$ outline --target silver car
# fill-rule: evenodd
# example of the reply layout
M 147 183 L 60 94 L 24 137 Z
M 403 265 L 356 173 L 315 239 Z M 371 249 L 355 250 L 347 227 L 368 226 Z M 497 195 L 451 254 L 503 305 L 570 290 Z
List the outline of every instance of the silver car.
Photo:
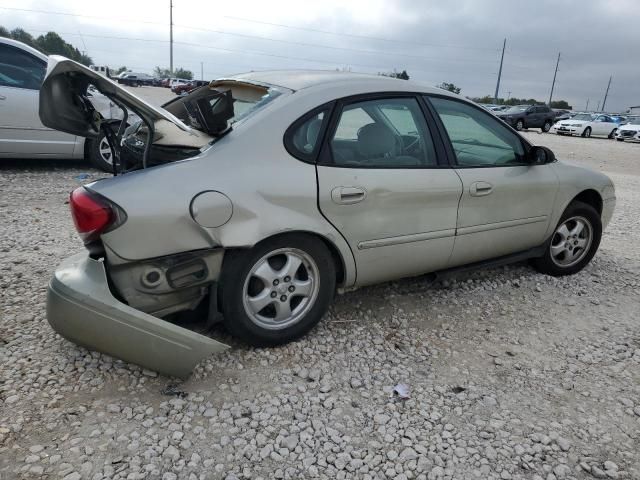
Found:
M 170 375 L 185 376 L 201 358 L 228 347 L 202 333 L 220 317 L 231 334 L 251 345 L 266 346 L 288 342 L 309 332 L 324 316 L 337 290 L 427 273 L 531 259 L 536 270 L 551 275 L 574 274 L 586 266 L 596 252 L 615 205 L 614 185 L 606 175 L 558 162 L 549 148 L 534 146 L 491 113 L 457 95 L 409 81 L 340 72 L 269 72 L 245 74 L 218 80 L 161 108 L 153 107 L 76 62 L 53 57 L 43 86 L 40 114 L 44 124 L 76 135 L 95 136 L 101 129 L 84 90 L 89 83 L 118 104 L 137 113 L 142 121 L 115 137 L 118 175 L 77 189 L 71 195 L 71 212 L 87 249 L 61 264 L 49 285 L 48 318 L 54 329 L 72 341 Z
M 6 38 L 0 36 L 0 158 L 39 158 L 88 159 L 98 168 L 108 171 L 112 171 L 112 152 L 103 134 L 88 141 L 83 137 L 44 127 L 38 116 L 39 100 L 39 90 L 47 69 L 47 56 L 35 49 L 21 42 Z M 122 110 L 97 92 L 89 90 L 88 94 L 101 116 L 118 124 L 123 117 Z

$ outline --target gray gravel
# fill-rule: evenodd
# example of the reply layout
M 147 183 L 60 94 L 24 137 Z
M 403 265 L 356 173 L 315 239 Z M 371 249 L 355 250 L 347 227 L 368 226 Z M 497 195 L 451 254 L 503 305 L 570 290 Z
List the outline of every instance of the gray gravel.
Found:
M 277 479 L 321 478 L 404 479 L 640 479 L 640 223 L 640 146 L 595 139 L 567 139 L 529 133 L 531 140 L 551 145 L 560 157 L 600 167 L 585 151 L 608 149 L 607 168 L 617 185 L 618 209 L 592 264 L 578 275 L 559 279 L 539 275 L 524 264 L 444 278 L 433 285 L 419 277 L 342 294 L 323 322 L 306 338 L 284 347 L 269 349 L 236 348 L 203 362 L 184 384 L 71 344 L 51 331 L 45 319 L 46 283 L 59 260 L 81 249 L 65 205 L 69 190 L 83 182 L 74 178 L 82 172 L 99 175 L 79 162 L 1 162 L 0 173 L 0 479 Z M 401 400 L 391 394 L 399 382 L 410 386 L 410 399 Z

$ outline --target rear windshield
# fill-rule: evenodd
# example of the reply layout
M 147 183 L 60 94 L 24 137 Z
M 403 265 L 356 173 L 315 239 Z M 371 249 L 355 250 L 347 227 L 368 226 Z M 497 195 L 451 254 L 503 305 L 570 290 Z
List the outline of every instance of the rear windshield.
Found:
M 571 119 L 576 120 L 591 121 L 593 117 L 589 114 L 577 114 Z
M 187 96 L 176 99 L 167 104 L 163 105 L 163 108 L 176 116 L 186 124 L 198 129 L 185 106 L 185 102 L 194 102 L 201 98 L 210 96 L 212 92 L 225 92 L 230 90 L 233 98 L 234 116 L 229 120 L 229 124 L 234 124 L 242 121 L 248 118 L 272 102 L 288 90 L 279 87 L 269 86 L 263 86 L 233 82 L 223 81 L 195 90 Z M 212 108 L 216 101 L 216 98 L 211 98 L 210 103 Z

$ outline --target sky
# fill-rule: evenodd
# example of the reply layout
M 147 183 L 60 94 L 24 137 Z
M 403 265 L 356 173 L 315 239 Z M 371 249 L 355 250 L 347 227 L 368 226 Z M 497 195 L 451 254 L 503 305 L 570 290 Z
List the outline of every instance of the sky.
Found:
M 503 40 L 507 39 L 499 96 L 548 100 L 558 53 L 562 53 L 553 98 L 566 100 L 576 109 L 595 109 L 603 100 L 609 77 L 613 76 L 606 106 L 607 111 L 624 111 L 630 106 L 640 105 L 640 0 L 459 0 L 453 1 L 431 0 L 244 0 L 228 2 L 207 2 L 200 0 L 173 0 L 174 44 L 174 68 L 184 67 L 207 79 L 253 70 L 282 69 L 342 69 L 370 73 L 407 70 L 411 78 L 433 85 L 448 81 L 460 87 L 464 96 L 494 95 Z M 102 1 L 84 0 L 14 1 L 0 0 L 0 25 L 10 29 L 21 27 L 35 36 L 52 30 L 92 57 L 96 65 L 125 66 L 132 70 L 150 73 L 155 66 L 169 67 L 169 0 L 116 0 Z

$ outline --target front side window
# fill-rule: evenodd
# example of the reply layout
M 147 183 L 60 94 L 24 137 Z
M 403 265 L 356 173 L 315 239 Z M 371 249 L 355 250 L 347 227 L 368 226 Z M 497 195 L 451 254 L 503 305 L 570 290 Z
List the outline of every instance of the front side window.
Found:
M 9 45 L 0 45 L 0 86 L 38 90 L 44 78 L 46 70 L 46 64 L 39 59 L 28 53 Z
M 333 162 L 336 166 L 371 168 L 394 168 L 431 167 L 437 164 L 433 142 L 421 109 L 415 98 L 391 98 L 364 101 L 346 105 L 340 114 L 335 131 L 330 143 Z
M 443 123 L 453 147 L 458 165 L 468 167 L 483 167 L 521 165 L 526 164 L 523 143 L 517 135 L 511 131 L 497 118 L 463 102 L 435 97 L 429 99 Z

